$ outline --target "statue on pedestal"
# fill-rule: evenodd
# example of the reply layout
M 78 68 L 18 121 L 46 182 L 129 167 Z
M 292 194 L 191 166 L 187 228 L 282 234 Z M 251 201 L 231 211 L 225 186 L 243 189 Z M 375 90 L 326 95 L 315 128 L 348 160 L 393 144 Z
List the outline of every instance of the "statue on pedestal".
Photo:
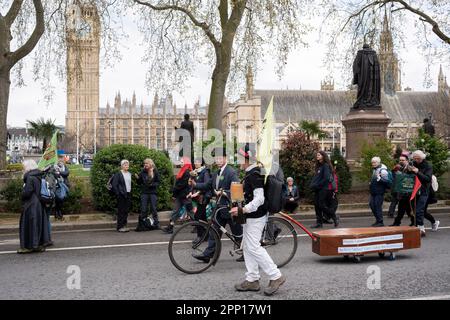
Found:
M 381 99 L 380 64 L 376 52 L 368 45 L 364 43 L 363 49 L 358 51 L 357 55 L 353 64 L 353 84 L 358 86 L 357 100 L 351 110 L 377 109 L 381 109 L 380 101 Z

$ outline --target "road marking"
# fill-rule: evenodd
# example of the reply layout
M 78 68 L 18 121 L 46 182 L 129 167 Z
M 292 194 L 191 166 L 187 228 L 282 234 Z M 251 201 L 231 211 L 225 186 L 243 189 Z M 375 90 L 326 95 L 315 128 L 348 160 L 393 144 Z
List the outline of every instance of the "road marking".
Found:
M 65 251 L 84 250 L 101 249 L 112 248 L 135 247 L 141 246 L 164 245 L 168 245 L 170 241 L 165 241 L 163 242 L 158 242 L 136 243 L 126 244 L 106 245 L 88 246 L 78 247 L 56 248 L 50 249 L 45 250 L 51 252 Z M 0 251 L 0 255 L 13 254 L 18 253 L 15 251 Z M 308 234 L 298 234 L 297 237 L 308 237 Z M 450 229 L 450 225 L 446 227 L 441 227 L 438 229 Z M 178 241 L 175 243 L 186 243 L 191 241 Z M 228 239 L 222 239 L 222 241 L 231 241 Z M 431 230 L 431 228 L 427 228 L 427 230 Z
M 407 299 L 403 299 L 406 300 L 412 301 L 415 300 L 450 300 L 450 295 L 446 295 L 442 296 L 437 296 L 423 297 Z
M 56 248 L 45 250 L 49 252 L 68 251 L 81 250 L 104 249 L 111 248 L 137 247 L 141 246 L 164 245 L 168 245 L 170 241 L 164 241 L 162 242 L 158 242 L 136 243 L 124 244 L 108 245 L 86 246 L 78 247 Z M 13 254 L 18 253 L 15 251 L 0 251 L 0 255 Z M 176 244 L 187 243 L 191 242 L 191 240 L 186 241 L 179 241 L 175 242 Z M 308 237 L 308 234 L 296 235 L 299 237 Z M 229 239 L 222 239 L 222 241 L 232 241 Z

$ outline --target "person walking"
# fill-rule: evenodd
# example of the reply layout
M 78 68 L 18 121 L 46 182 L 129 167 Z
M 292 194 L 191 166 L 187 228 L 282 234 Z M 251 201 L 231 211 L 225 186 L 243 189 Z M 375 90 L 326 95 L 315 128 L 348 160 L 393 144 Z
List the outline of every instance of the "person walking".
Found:
M 260 290 L 260 268 L 267 274 L 270 280 L 268 286 L 264 291 L 265 295 L 270 296 L 274 294 L 286 280 L 265 249 L 261 245 L 261 237 L 268 218 L 268 214 L 267 201 L 264 196 L 265 176 L 261 174 L 261 170 L 256 161 L 256 157 L 250 149 L 249 144 L 246 144 L 245 148 L 240 150 L 241 156 L 243 154 L 245 161 L 240 167 L 245 170 L 244 185 L 244 196 L 246 205 L 242 209 L 241 214 L 238 207 L 233 207 L 230 212 L 232 216 L 245 215 L 246 222 L 243 227 L 243 253 L 247 270 L 245 281 L 235 285 L 235 289 L 240 292 Z
M 117 201 L 118 210 L 117 221 L 117 231 L 121 233 L 128 232 L 130 231 L 127 226 L 128 215 L 131 209 L 131 205 L 132 177 L 129 171 L 129 160 L 121 160 L 121 170 L 115 174 L 112 183 L 112 192 L 116 195 Z
M 40 200 L 42 172 L 38 168 L 37 163 L 33 160 L 27 160 L 23 162 L 24 174 L 23 180 L 24 184 L 22 195 L 23 210 L 20 219 L 19 235 L 20 239 L 20 248 L 17 252 L 21 254 L 36 252 L 45 252 L 44 239 L 44 224 L 46 223 L 46 219 L 44 219 L 44 210 Z
M 225 192 L 231 200 L 231 195 L 230 191 L 232 182 L 240 182 L 236 172 L 227 162 L 227 154 L 225 148 L 217 148 L 215 151 L 215 162 L 219 169 L 213 175 L 209 183 L 197 183 L 192 180 L 192 186 L 198 190 L 202 190 L 204 191 L 211 190 L 216 197 L 219 197 L 221 191 Z M 229 223 L 231 231 L 237 242 L 242 241 L 242 226 L 234 222 L 231 217 L 230 211 L 226 209 L 221 209 L 217 215 L 216 219 L 220 226 L 214 225 L 220 236 L 223 234 L 219 227 L 225 227 Z M 202 254 L 192 256 L 198 260 L 208 263 L 215 252 L 215 241 L 212 235 L 210 235 L 208 241 L 208 245 Z M 222 197 L 217 203 L 216 206 L 229 208 L 230 203 L 226 198 Z M 236 260 L 240 262 L 245 261 L 243 256 Z
M 416 199 L 416 225 L 420 230 L 422 236 L 426 235 L 424 224 L 424 217 L 429 195 L 433 172 L 432 166 L 426 160 L 426 156 L 424 152 L 420 150 L 418 150 L 412 153 L 413 165 L 410 170 L 416 175 L 420 182 L 421 186 Z
M 388 217 L 390 218 L 394 218 L 396 209 L 399 202 L 399 196 L 393 187 L 392 189 L 391 187 L 391 201 L 388 212 Z M 393 185 L 395 185 L 396 177 L 397 177 L 396 173 L 401 169 L 401 165 L 400 164 L 396 164 L 392 170 L 393 179 L 392 184 Z
M 172 235 L 175 223 L 178 219 L 181 211 L 184 206 L 187 212 L 191 213 L 193 208 L 191 199 L 187 198 L 192 186 L 189 185 L 190 173 L 193 169 L 190 159 L 191 158 L 186 156 L 182 158 L 181 163 L 182 166 L 176 177 L 175 184 L 172 191 L 172 198 L 174 201 L 174 208 L 172 212 L 169 224 L 167 227 L 163 228 L 163 232 Z
M 286 179 L 287 184 L 284 191 L 285 203 L 285 207 L 284 209 L 288 212 L 292 214 L 294 213 L 298 206 L 298 202 L 300 198 L 298 187 L 294 184 L 294 180 L 291 176 Z
M 405 213 L 410 217 L 411 221 L 410 227 L 414 225 L 414 218 L 411 212 L 414 210 L 414 203 L 410 201 L 411 193 L 395 192 L 397 198 L 398 204 L 398 212 L 396 216 L 392 225 L 390 226 L 400 226 Z M 393 180 L 395 182 L 400 179 L 400 175 L 412 174 L 409 170 L 409 162 L 407 154 L 402 154 L 399 158 L 399 162 L 395 170 Z
M 323 151 L 319 151 L 316 155 L 316 165 L 315 174 L 311 182 L 310 187 L 314 192 L 315 196 L 314 203 L 316 215 L 316 224 L 312 225 L 311 228 L 323 228 L 323 221 L 324 217 L 329 217 L 333 220 L 335 227 L 339 227 L 339 221 L 335 214 L 329 206 L 333 191 L 329 189 L 329 182 L 333 180 L 332 172 L 332 168 L 330 160 L 327 154 Z
M 438 202 L 435 192 L 432 187 L 429 190 L 429 195 L 424 211 L 424 218 L 428 220 L 431 223 L 432 227 L 432 231 L 435 232 L 438 230 L 440 223 L 440 221 L 435 219 L 433 215 L 431 215 L 428 211 L 428 207 L 430 204 L 434 204 Z
M 137 227 L 135 231 L 139 232 L 142 231 L 147 231 L 159 229 L 159 220 L 157 210 L 157 190 L 160 183 L 160 179 L 158 171 L 152 159 L 144 159 L 144 166 L 142 170 L 139 174 L 134 174 L 137 180 L 137 184 L 141 187 L 140 208 L 140 214 Z M 149 219 L 149 205 L 150 207 L 150 212 L 151 216 Z
M 212 197 L 212 192 L 210 188 L 204 191 L 192 186 L 192 191 L 190 197 L 196 205 L 196 211 L 194 216 L 196 221 L 202 220 L 207 222 L 206 209 Z M 202 158 L 197 158 L 194 162 L 195 170 L 191 172 L 191 177 L 189 183 L 191 186 L 193 185 L 192 181 L 194 180 L 197 186 L 202 184 L 209 185 L 211 178 L 210 170 L 206 167 L 204 162 Z M 197 239 L 194 241 L 200 241 L 204 235 L 201 228 L 197 228 Z
M 388 187 L 390 187 L 391 181 L 389 181 L 389 173 L 386 166 L 381 163 L 381 159 L 378 157 L 373 157 L 371 161 L 372 166 L 373 170 L 372 176 L 370 184 L 370 194 L 369 205 L 376 220 L 372 227 L 384 227 L 383 216 L 383 207 L 384 195 Z

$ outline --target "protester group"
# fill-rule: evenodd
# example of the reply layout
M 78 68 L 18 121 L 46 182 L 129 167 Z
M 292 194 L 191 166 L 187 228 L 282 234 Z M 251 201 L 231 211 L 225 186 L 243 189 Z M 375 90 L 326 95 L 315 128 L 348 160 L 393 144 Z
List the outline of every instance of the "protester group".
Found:
M 140 212 L 136 232 L 160 230 L 167 234 L 173 234 L 177 221 L 187 219 L 207 221 L 210 217 L 213 209 L 211 200 L 222 192 L 229 195 L 231 183 L 241 182 L 244 186 L 245 205 L 242 212 L 246 215 L 246 224 L 236 223 L 232 216 L 238 215 L 237 208 L 232 208 L 217 215 L 216 220 L 221 227 L 229 226 L 236 239 L 243 242 L 243 255 L 236 261 L 244 261 L 247 267 L 246 280 L 235 287 L 239 291 L 260 291 L 259 278 L 259 267 L 269 276 L 270 282 L 264 293 L 271 295 L 285 282 L 285 278 L 278 269 L 259 241 L 268 215 L 267 187 L 261 166 L 257 161 L 248 143 L 239 152 L 246 160 L 240 169 L 245 173 L 243 180 L 239 179 L 237 170 L 227 162 L 227 150 L 220 148 L 214 159 L 218 169 L 214 173 L 205 163 L 203 158 L 199 158 L 183 157 L 172 189 L 173 209 L 168 225 L 161 229 L 157 208 L 157 196 L 161 178 L 153 159 L 144 160 L 140 173 L 133 174 L 129 171 L 130 163 L 124 158 L 120 163 L 120 168 L 108 182 L 111 193 L 117 200 L 117 231 L 121 233 L 129 232 L 128 223 L 128 216 L 131 209 L 131 194 L 134 180 L 140 189 Z M 397 165 L 391 171 L 384 165 L 379 157 L 373 157 L 372 162 L 373 172 L 369 188 L 370 192 L 369 205 L 376 220 L 372 227 L 384 227 L 383 212 L 383 203 L 386 192 L 391 191 L 392 199 L 389 215 L 394 218 L 395 207 L 398 203 L 398 212 L 391 226 L 399 226 L 405 213 L 411 218 L 411 226 L 417 226 L 425 236 L 424 218 L 429 219 L 435 232 L 440 224 L 427 211 L 429 204 L 436 202 L 434 193 L 436 185 L 431 166 L 426 160 L 426 156 L 422 151 L 418 150 L 411 154 L 403 153 Z M 62 156 L 57 164 L 39 171 L 35 161 L 24 161 L 23 211 L 20 222 L 20 253 L 43 252 L 45 248 L 52 245 L 50 217 L 53 211 L 56 219 L 62 219 L 64 200 L 69 192 L 68 170 Z M 316 154 L 316 163 L 315 172 L 309 187 L 314 193 L 314 204 L 317 222 L 310 228 L 322 228 L 324 224 L 333 224 L 336 229 L 340 225 L 340 220 L 337 214 L 338 202 L 338 177 L 327 153 L 322 150 Z M 278 171 L 285 182 L 282 193 L 284 212 L 294 214 L 298 208 L 301 192 L 291 176 L 284 180 L 282 169 L 278 166 Z M 210 237 L 208 246 L 202 254 L 192 257 L 202 262 L 208 262 L 214 254 L 214 239 Z M 417 188 L 399 190 L 397 186 L 408 179 L 419 181 Z M 56 192 L 46 200 L 45 195 L 51 189 L 53 177 Z M 221 198 L 222 202 L 215 205 L 228 205 L 226 198 Z M 198 229 L 197 238 L 203 236 Z

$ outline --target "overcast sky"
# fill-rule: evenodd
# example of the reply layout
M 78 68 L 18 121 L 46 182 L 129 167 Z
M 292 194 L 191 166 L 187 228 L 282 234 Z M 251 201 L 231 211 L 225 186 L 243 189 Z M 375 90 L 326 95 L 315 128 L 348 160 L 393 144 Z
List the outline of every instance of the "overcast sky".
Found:
M 255 84 L 255 89 L 299 89 L 320 90 L 320 83 L 329 73 L 323 66 L 323 62 L 325 50 L 323 44 L 317 43 L 318 35 L 313 33 L 308 38 L 309 47 L 300 49 L 290 55 L 284 76 L 280 81 L 275 74 L 274 62 L 269 59 L 262 70 L 257 73 Z M 145 69 L 140 61 L 144 51 L 140 45 L 142 36 L 134 29 L 130 33 L 130 38 L 122 52 L 124 58 L 112 68 L 105 69 L 101 67 L 100 86 L 100 107 L 105 107 L 108 101 L 113 105 L 116 92 L 120 90 L 122 99 L 131 99 L 133 92 L 136 92 L 138 103 L 152 104 L 154 92 L 149 93 L 145 85 Z M 56 91 L 52 104 L 47 106 L 43 99 L 44 95 L 38 83 L 34 83 L 31 76 L 32 68 L 32 63 L 28 60 L 24 74 L 26 86 L 21 88 L 12 88 L 10 98 L 8 117 L 8 126 L 25 126 L 26 120 L 34 120 L 40 117 L 55 119 L 58 125 L 65 125 L 66 103 L 66 89 L 65 82 L 55 81 Z M 415 91 L 436 91 L 439 64 L 432 66 L 431 72 L 435 84 L 430 88 L 423 87 L 426 62 L 412 44 L 407 50 L 401 48 L 396 50 L 404 62 L 402 69 L 402 87 L 410 87 Z M 199 66 L 195 74 L 191 79 L 185 92 L 181 93 L 174 92 L 174 97 L 178 108 L 183 108 L 186 102 L 191 108 L 199 97 L 201 105 L 205 105 L 209 97 L 210 85 L 209 67 Z M 444 68 L 444 72 L 450 77 L 450 71 Z M 336 82 L 340 77 L 335 74 Z M 346 84 L 339 83 L 342 88 Z M 233 93 L 237 97 L 240 93 Z M 445 65 L 449 63 L 441 62 Z

